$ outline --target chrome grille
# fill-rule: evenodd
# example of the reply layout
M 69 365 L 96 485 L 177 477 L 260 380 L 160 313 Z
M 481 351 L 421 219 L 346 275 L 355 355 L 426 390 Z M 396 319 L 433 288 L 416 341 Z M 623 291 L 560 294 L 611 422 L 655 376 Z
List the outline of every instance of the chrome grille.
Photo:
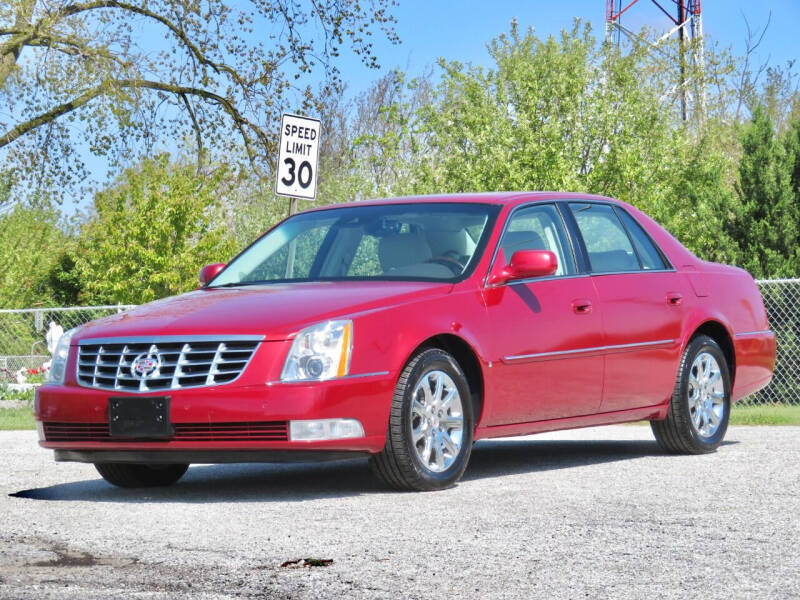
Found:
M 262 337 L 244 336 L 204 337 L 194 336 L 178 337 L 88 339 L 80 341 L 77 365 L 77 381 L 82 386 L 115 391 L 139 393 L 218 385 L 230 383 L 240 376 L 252 357 Z M 142 357 L 150 358 L 150 372 L 146 374 L 137 373 L 133 368 L 134 361 Z

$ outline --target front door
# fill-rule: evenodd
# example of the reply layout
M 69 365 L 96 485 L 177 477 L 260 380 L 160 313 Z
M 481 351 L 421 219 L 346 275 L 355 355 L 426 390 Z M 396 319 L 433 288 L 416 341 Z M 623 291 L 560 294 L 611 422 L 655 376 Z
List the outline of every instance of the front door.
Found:
M 603 377 L 602 328 L 598 299 L 590 277 L 579 273 L 560 212 L 554 204 L 536 204 L 516 209 L 511 215 L 494 261 L 494 267 L 505 265 L 515 251 L 526 249 L 546 249 L 555 252 L 559 266 L 555 276 L 512 282 L 497 287 L 487 287 L 484 294 L 492 333 L 492 345 L 491 406 L 487 406 L 484 422 L 487 426 L 529 422 L 597 413 L 601 401 Z

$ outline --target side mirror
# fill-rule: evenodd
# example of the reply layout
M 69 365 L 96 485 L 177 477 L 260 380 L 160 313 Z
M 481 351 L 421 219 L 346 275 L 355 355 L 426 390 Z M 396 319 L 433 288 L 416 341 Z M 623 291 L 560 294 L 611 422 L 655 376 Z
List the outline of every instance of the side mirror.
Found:
M 520 250 L 513 253 L 509 263 L 490 278 L 490 285 L 500 285 L 509 281 L 554 275 L 558 268 L 557 256 L 550 250 Z
M 207 265 L 202 268 L 199 275 L 199 281 L 202 287 L 206 285 L 218 274 L 225 268 L 226 264 L 224 263 L 216 263 L 214 264 Z

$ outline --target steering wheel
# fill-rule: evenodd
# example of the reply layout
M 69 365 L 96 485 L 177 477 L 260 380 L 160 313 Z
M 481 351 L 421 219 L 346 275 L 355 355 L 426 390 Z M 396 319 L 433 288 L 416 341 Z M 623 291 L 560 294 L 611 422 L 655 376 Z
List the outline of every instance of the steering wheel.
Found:
M 451 250 L 442 255 L 435 256 L 425 261 L 425 263 L 433 263 L 440 264 L 449 268 L 453 271 L 455 275 L 459 275 L 463 272 L 464 266 L 458 259 L 446 255 L 455 252 Z

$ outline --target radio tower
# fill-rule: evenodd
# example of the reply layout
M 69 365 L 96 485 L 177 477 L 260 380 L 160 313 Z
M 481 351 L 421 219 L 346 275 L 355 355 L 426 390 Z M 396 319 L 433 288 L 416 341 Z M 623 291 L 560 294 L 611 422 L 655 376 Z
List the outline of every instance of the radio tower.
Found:
M 686 121 L 688 117 L 687 96 L 687 50 L 696 72 L 702 76 L 704 68 L 704 56 L 701 5 L 701 0 L 648 0 L 651 4 L 658 8 L 671 22 L 670 28 L 654 41 L 650 41 L 622 25 L 622 16 L 637 5 L 648 4 L 647 0 L 606 0 L 606 40 L 616 44 L 619 48 L 622 33 L 633 42 L 642 42 L 659 51 L 677 62 L 679 73 L 678 89 L 680 94 L 682 119 Z M 678 55 L 676 59 L 672 54 L 663 51 L 662 44 L 677 33 L 678 37 Z M 701 110 L 704 104 L 704 92 L 699 91 Z

